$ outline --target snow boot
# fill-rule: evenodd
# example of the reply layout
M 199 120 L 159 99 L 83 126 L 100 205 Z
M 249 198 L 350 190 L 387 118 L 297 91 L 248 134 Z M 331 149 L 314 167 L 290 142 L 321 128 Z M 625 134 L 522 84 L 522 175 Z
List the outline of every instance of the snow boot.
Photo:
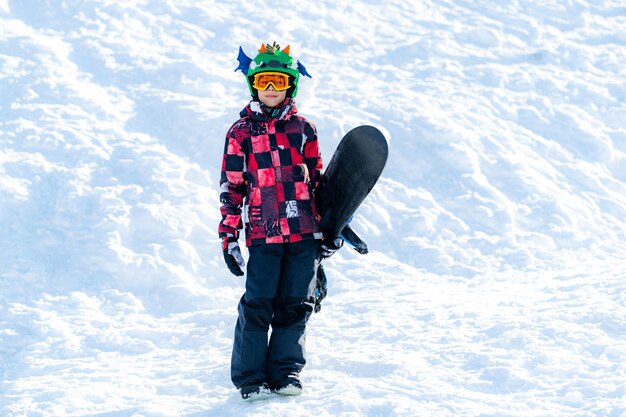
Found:
M 264 382 L 260 383 L 253 383 L 255 382 L 244 385 L 240 390 L 241 397 L 245 401 L 251 401 L 264 400 L 270 397 L 271 392 L 268 384 Z
M 285 378 L 279 386 L 273 388 L 276 394 L 288 396 L 297 396 L 302 394 L 303 390 L 301 382 L 297 375 L 290 375 Z

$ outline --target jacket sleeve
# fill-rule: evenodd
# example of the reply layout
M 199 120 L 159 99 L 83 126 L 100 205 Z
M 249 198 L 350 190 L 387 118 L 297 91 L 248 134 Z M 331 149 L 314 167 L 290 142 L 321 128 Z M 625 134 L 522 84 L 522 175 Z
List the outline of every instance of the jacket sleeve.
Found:
M 308 169 L 312 188 L 317 189 L 321 180 L 321 171 L 323 167 L 323 164 L 319 148 L 317 133 L 317 129 L 312 123 L 307 121 L 304 127 L 305 142 L 304 147 L 304 159 Z
M 227 134 L 225 143 L 220 182 L 221 193 L 220 198 L 221 205 L 220 210 L 222 217 L 218 229 L 219 237 L 222 238 L 228 234 L 233 234 L 237 239 L 239 236 L 239 232 L 243 227 L 241 216 L 243 200 L 246 195 L 247 185 L 244 170 L 244 155 L 242 151 L 241 146 L 236 137 L 236 127 L 232 127 Z

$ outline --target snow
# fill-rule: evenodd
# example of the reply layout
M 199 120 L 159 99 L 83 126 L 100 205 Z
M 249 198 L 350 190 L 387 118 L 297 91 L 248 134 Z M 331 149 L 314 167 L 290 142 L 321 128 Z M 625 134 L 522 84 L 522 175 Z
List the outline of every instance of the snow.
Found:
M 44 1 L 0 0 L 0 416 L 57 417 L 356 416 L 577 416 L 618 417 L 626 415 L 626 41 L 626 5 L 620 0 L 525 0 L 501 2 L 450 0 L 359 2 L 243 2 L 139 0 Z M 242 75 L 234 72 L 239 44 L 251 56 L 263 41 L 286 44 L 314 77 L 302 80 L 297 101 L 301 113 L 317 123 L 324 160 L 328 161 L 341 136 L 357 124 L 372 124 L 382 129 L 390 141 L 390 159 L 383 176 L 352 223 L 371 249 L 365 257 L 345 248 L 328 261 L 329 295 L 309 324 L 303 396 L 244 404 L 229 380 L 229 359 L 237 305 L 245 281 L 230 274 L 224 265 L 217 237 L 219 176 L 224 134 L 249 98 Z

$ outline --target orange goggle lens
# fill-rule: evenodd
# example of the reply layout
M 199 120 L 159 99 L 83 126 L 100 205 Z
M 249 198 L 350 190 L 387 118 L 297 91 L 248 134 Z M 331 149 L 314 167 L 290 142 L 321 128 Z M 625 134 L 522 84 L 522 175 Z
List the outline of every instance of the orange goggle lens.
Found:
M 254 75 L 253 87 L 257 89 L 263 91 L 268 89 L 269 85 L 273 86 L 274 90 L 278 91 L 282 91 L 286 90 L 290 88 L 289 81 L 289 77 L 286 73 L 272 72 L 262 72 Z

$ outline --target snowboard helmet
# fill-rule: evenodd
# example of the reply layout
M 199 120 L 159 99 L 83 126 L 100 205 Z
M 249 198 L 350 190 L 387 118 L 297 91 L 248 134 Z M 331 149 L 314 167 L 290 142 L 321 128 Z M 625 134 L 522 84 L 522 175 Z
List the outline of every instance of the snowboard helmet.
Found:
M 248 58 L 240 45 L 238 59 L 239 65 L 234 71 L 241 70 L 246 77 L 249 89 L 253 98 L 258 99 L 258 93 L 255 87 L 255 76 L 260 73 L 271 72 L 286 74 L 289 78 L 289 87 L 287 90 L 287 97 L 293 98 L 297 95 L 299 78 L 300 74 L 307 76 L 312 78 L 304 66 L 298 60 L 294 64 L 294 60 L 290 54 L 290 45 L 281 50 L 280 46 L 275 41 L 272 45 L 263 43 L 254 59 Z M 275 89 L 277 87 L 273 84 Z

